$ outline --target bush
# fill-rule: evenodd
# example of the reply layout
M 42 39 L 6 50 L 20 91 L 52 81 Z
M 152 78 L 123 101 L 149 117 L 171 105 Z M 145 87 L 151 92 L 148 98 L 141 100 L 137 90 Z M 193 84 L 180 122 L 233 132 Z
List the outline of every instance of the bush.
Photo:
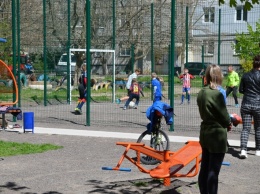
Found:
M 253 67 L 253 63 L 252 62 L 254 61 L 250 60 L 241 60 L 240 63 L 242 67 L 242 68 L 244 71 L 245 72 L 249 72 Z

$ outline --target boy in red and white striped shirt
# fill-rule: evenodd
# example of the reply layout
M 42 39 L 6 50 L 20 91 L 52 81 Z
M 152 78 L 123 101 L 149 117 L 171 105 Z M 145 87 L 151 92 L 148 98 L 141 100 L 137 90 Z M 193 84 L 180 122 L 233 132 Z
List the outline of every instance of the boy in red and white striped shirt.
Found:
M 180 75 L 179 78 L 180 79 L 181 79 L 183 83 L 182 94 L 181 100 L 181 104 L 183 104 L 186 92 L 188 95 L 187 94 L 188 99 L 188 105 L 190 102 L 190 92 L 191 84 L 190 80 L 192 79 L 196 79 L 194 78 L 196 77 L 188 73 L 189 71 L 186 67 L 184 70 L 184 74 Z

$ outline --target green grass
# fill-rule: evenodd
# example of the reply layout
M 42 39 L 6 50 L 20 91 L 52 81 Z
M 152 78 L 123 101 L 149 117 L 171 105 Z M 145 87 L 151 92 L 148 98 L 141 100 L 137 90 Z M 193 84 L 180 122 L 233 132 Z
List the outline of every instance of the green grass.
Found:
M 7 156 L 13 156 L 20 155 L 38 153 L 42 153 L 51 150 L 56 150 L 64 147 L 60 146 L 59 146 L 51 144 L 38 144 L 22 143 L 12 142 L 0 141 L 0 157 Z
M 92 96 L 92 99 L 96 101 L 111 101 L 111 97 L 107 96 Z
M 42 90 L 33 89 L 27 88 L 23 88 L 21 91 L 21 99 L 25 101 L 27 100 L 28 101 L 33 100 L 37 102 L 43 102 L 44 98 L 44 91 Z M 92 96 L 94 100 L 101 101 L 111 101 L 112 88 L 110 86 L 107 90 L 104 88 L 97 90 L 91 90 L 91 96 Z M 67 95 L 67 90 L 65 89 L 54 91 L 56 90 L 47 90 L 47 98 L 48 100 L 55 99 L 60 99 L 58 100 L 66 101 Z M 201 78 L 197 76 L 196 78 L 191 81 L 192 88 L 201 88 L 202 86 L 202 82 Z M 0 101 L 11 101 L 12 99 L 12 94 L 0 94 Z M 152 78 L 148 75 L 142 75 L 138 77 L 138 81 L 141 82 L 150 82 Z M 116 98 L 121 97 L 125 95 L 127 90 L 123 89 L 116 88 Z M 77 90 L 72 90 L 72 100 L 76 102 L 79 95 Z M 174 79 L 174 85 L 179 86 L 183 85 L 182 84 L 181 80 L 179 79 L 175 76 Z M 165 85 L 164 90 L 165 92 L 167 90 L 168 80 L 168 76 L 162 76 L 164 80 Z M 144 88 L 144 92 L 146 97 L 149 98 L 150 94 L 150 89 L 148 88 Z M 223 81 L 223 88 L 226 84 L 226 76 Z M 242 95 L 238 93 L 238 96 L 241 97 Z M 177 93 L 175 96 L 179 96 Z M 64 88 L 67 86 L 63 86 Z
M 139 181 L 141 182 L 134 182 L 133 184 L 137 187 L 147 187 L 148 185 L 148 183 L 147 182 L 143 182 Z

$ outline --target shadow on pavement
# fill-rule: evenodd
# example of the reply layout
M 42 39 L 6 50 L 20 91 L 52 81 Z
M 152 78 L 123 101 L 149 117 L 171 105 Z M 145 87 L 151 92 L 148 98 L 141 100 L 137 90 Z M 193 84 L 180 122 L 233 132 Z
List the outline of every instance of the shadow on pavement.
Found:
M 66 119 L 62 119 L 55 117 L 47 117 L 51 119 L 57 120 L 57 122 L 60 121 L 65 121 L 69 123 L 80 125 L 85 126 L 84 124 L 77 122 Z M 74 114 L 73 112 L 72 114 Z
M 18 185 L 14 182 L 8 182 L 4 185 L 0 185 L 0 192 L 3 193 L 10 191 L 13 193 L 14 192 L 16 192 L 26 194 L 38 194 L 35 192 L 27 192 L 23 190 L 31 189 L 25 186 L 20 186 Z M 46 192 L 42 193 L 44 194 L 62 194 L 62 193 L 55 191 L 48 191 Z
M 91 185 L 93 189 L 87 192 L 92 194 L 95 193 L 124 194 L 159 194 L 157 193 L 164 194 L 171 194 L 192 193 L 198 193 L 198 189 L 197 182 L 186 182 L 176 179 L 171 181 L 171 186 L 167 187 L 163 185 L 163 181 L 158 179 L 152 179 L 150 178 L 146 179 L 140 179 L 125 181 L 112 182 L 108 183 L 100 181 L 94 180 L 89 180 L 87 185 Z
M 236 158 L 240 158 L 239 155 L 240 152 L 235 149 L 235 147 L 228 147 L 228 152 L 226 152 L 232 155 L 232 156 Z
M 19 186 L 14 182 L 8 182 L 4 185 L 0 185 L 1 190 L 0 190 L 2 193 L 2 189 L 5 189 L 13 191 L 20 191 L 26 189 L 28 189 L 28 187 L 23 186 Z
M 240 159 L 240 147 L 238 146 L 229 146 L 228 148 L 228 152 L 227 153 L 232 155 L 234 157 Z M 254 148 L 247 148 L 248 151 L 256 150 Z M 252 155 L 250 153 L 247 154 Z

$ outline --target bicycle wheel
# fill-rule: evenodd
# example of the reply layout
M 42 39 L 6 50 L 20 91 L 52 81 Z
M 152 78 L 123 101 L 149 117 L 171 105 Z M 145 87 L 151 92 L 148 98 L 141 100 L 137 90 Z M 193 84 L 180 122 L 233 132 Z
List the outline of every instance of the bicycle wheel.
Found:
M 143 143 L 146 145 L 148 145 L 156 150 L 160 151 L 169 150 L 170 144 L 169 138 L 168 136 L 163 130 L 159 129 L 158 128 L 158 133 L 148 133 L 148 131 L 143 132 L 139 137 L 137 141 L 137 143 Z M 153 165 L 159 163 L 160 161 L 156 159 L 146 155 L 140 153 L 140 161 L 144 164 L 149 165 Z

